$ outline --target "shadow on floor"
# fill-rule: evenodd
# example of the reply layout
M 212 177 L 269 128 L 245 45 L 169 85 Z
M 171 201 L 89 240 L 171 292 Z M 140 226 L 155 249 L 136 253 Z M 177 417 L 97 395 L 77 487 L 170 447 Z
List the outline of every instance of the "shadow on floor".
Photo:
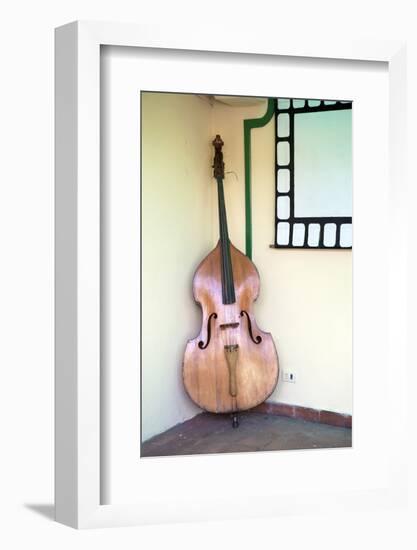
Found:
M 30 504 L 26 503 L 24 506 L 28 509 L 40 515 L 41 515 L 50 520 L 55 521 L 55 509 L 54 505 L 50 504 Z
M 351 429 L 338 427 L 281 416 L 250 412 L 239 414 L 240 423 L 238 428 L 232 429 L 230 415 L 203 413 L 160 434 L 144 442 L 141 447 L 141 457 L 147 457 L 240 452 L 284 450 L 352 447 Z

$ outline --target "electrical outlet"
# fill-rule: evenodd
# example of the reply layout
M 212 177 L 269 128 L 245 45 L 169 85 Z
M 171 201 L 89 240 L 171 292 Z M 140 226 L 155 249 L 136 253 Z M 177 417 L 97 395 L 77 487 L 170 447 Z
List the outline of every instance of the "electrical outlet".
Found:
M 283 372 L 283 381 L 293 383 L 297 382 L 296 381 L 296 377 L 295 373 L 291 372 Z

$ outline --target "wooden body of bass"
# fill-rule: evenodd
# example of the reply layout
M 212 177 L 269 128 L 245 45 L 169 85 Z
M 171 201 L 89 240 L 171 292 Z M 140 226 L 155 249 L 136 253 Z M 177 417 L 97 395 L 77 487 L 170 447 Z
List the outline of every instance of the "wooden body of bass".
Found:
M 193 401 L 206 411 L 218 413 L 234 412 L 249 409 L 263 402 L 273 391 L 277 383 L 279 371 L 278 358 L 271 334 L 261 331 L 258 327 L 252 313 L 252 305 L 259 292 L 259 276 L 256 268 L 250 260 L 232 245 L 230 246 L 236 301 L 231 304 L 222 304 L 221 261 L 221 248 L 219 243 L 215 249 L 204 259 L 196 271 L 193 284 L 194 299 L 200 304 L 203 314 L 202 328 L 199 336 L 187 343 L 183 365 L 183 377 L 186 390 Z

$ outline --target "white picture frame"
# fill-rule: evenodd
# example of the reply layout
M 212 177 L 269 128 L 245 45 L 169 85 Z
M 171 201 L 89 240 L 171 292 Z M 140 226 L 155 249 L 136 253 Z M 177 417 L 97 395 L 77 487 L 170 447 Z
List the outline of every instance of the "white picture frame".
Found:
M 373 41 L 328 43 L 324 41 L 296 40 L 289 42 L 274 36 L 249 36 L 236 30 L 213 34 L 210 29 L 200 29 L 186 37 L 167 27 L 163 31 L 142 26 L 110 23 L 75 22 L 56 29 L 56 346 L 56 488 L 55 501 L 57 521 L 78 528 L 130 525 L 178 520 L 263 515 L 262 507 L 250 514 L 237 497 L 209 502 L 190 516 L 190 505 L 176 502 L 176 495 L 167 494 L 164 508 L 150 504 L 147 510 L 134 504 L 101 505 L 100 492 L 100 345 L 100 46 L 105 45 L 244 54 L 357 60 L 387 62 L 389 70 L 390 174 L 390 192 L 393 198 L 393 218 L 395 222 L 391 233 L 390 258 L 395 267 L 390 274 L 392 286 L 405 285 L 406 271 L 404 249 L 406 220 L 404 198 L 405 103 L 405 46 L 402 42 Z M 285 502 L 269 503 L 270 514 L 306 511 L 314 504 L 316 510 L 337 505 L 347 507 L 391 505 L 404 499 L 406 480 L 402 466 L 405 460 L 401 436 L 389 457 L 390 471 L 383 487 L 356 494 L 323 495 L 319 501 L 316 494 L 288 494 Z M 401 321 L 389 328 L 398 343 L 396 351 L 397 370 L 403 381 L 394 397 L 397 407 L 396 420 L 401 422 L 405 415 L 401 402 L 405 384 L 406 363 L 405 336 L 405 298 L 401 293 L 399 299 L 390 301 L 390 315 Z M 392 245 L 399 242 L 404 243 L 398 249 Z

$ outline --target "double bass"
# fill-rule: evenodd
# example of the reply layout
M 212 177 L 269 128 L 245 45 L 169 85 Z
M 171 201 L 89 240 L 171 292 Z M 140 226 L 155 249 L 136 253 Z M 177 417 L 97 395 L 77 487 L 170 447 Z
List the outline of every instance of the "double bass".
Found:
M 214 151 L 214 177 L 217 181 L 219 224 L 219 239 L 215 248 L 205 257 L 197 268 L 193 280 L 193 297 L 202 310 L 202 326 L 199 335 L 187 342 L 183 363 L 183 380 L 186 391 L 191 399 L 201 408 L 211 413 L 231 413 L 234 428 L 239 425 L 238 412 L 253 408 L 267 399 L 276 387 L 279 371 L 278 355 L 271 334 L 261 331 L 256 323 L 253 312 L 253 303 L 258 297 L 260 286 L 259 274 L 253 262 L 229 241 L 223 184 L 224 168 L 222 148 L 225 142 L 217 134 L 213 141 Z

